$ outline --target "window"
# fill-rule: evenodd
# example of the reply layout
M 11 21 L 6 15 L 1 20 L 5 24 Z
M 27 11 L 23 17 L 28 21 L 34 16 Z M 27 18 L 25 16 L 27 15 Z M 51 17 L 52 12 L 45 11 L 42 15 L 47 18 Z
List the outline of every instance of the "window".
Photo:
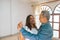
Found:
M 54 11 L 53 16 L 53 25 L 54 33 L 54 37 L 60 38 L 60 5 L 57 5 L 57 6 Z

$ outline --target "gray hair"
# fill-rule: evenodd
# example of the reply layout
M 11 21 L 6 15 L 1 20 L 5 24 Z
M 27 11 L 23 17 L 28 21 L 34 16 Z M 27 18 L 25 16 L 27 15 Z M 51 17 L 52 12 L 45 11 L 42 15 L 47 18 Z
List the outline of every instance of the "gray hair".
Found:
M 48 21 L 50 19 L 50 15 L 49 11 L 44 10 L 44 11 L 41 12 L 43 16 L 47 18 Z

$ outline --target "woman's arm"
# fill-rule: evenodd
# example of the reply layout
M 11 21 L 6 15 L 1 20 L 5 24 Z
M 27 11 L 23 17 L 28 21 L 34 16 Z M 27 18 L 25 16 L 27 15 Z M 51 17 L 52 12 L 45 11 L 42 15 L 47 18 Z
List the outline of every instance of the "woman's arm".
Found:
M 19 34 L 19 40 L 25 40 L 25 39 L 21 32 Z
M 23 25 L 21 21 L 20 24 L 19 22 L 17 28 L 19 32 L 18 36 L 19 38 L 19 40 L 25 40 L 24 37 L 20 31 L 21 30 Z

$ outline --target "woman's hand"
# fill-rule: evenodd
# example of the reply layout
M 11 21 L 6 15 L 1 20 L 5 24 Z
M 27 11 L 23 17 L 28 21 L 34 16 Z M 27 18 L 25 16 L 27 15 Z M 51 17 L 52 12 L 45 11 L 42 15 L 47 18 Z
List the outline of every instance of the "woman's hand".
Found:
M 22 30 L 20 29 L 24 26 L 23 25 L 21 21 L 19 24 L 18 22 L 18 26 L 17 29 L 20 30 Z

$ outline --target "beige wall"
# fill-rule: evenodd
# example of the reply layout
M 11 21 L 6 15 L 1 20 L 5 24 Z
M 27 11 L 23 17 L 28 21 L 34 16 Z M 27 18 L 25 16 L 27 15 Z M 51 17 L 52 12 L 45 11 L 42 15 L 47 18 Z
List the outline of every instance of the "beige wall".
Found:
M 48 5 L 50 8 L 51 6 L 51 8 L 53 12 L 55 8 L 60 2 L 60 1 L 55 1 L 57 2 L 53 2 L 44 4 L 41 5 Z
M 60 2 L 60 1 L 56 1 L 56 2 L 45 3 L 41 4 L 33 4 L 33 10 L 35 10 L 35 7 L 40 5 L 44 5 L 49 6 L 52 10 L 53 12 L 55 8 Z M 33 13 L 34 13 L 34 12 L 33 11 Z

